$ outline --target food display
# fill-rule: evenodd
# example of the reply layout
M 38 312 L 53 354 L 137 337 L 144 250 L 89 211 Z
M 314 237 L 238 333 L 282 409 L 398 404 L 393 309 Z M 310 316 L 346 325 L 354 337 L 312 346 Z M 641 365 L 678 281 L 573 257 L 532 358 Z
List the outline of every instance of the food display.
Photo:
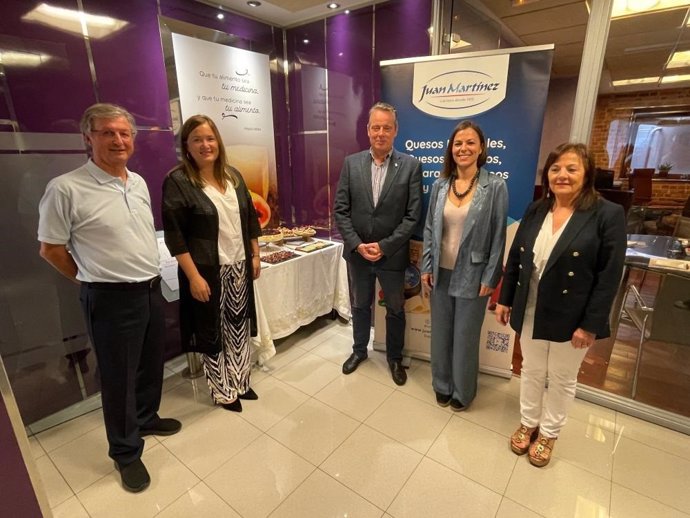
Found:
M 280 250 L 280 251 L 274 252 L 259 256 L 261 261 L 270 264 L 277 264 L 299 256 L 291 251 Z
M 297 251 L 301 252 L 308 253 L 322 249 L 333 245 L 333 243 L 329 242 L 316 240 L 308 244 L 306 244 L 296 248 Z
M 262 235 L 258 237 L 258 242 L 268 243 L 272 243 L 280 241 L 283 239 L 283 233 L 278 229 L 262 229 Z
M 293 229 L 287 228 L 289 227 L 283 227 L 281 226 L 277 228 L 283 235 L 284 239 L 288 239 L 288 240 L 297 238 L 298 240 L 299 238 L 300 237 L 296 235 Z
M 294 227 L 292 230 L 296 236 L 305 237 L 309 237 L 313 236 L 317 233 L 316 232 L 314 228 L 309 226 L 297 226 L 299 227 Z

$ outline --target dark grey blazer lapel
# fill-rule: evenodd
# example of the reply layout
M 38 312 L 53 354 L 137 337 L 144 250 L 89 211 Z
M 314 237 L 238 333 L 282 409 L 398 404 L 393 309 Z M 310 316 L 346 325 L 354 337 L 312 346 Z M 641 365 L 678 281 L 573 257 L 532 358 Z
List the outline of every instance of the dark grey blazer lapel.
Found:
M 358 173 L 361 182 L 362 188 L 366 195 L 372 207 L 374 206 L 372 185 L 371 176 L 371 157 L 369 151 L 362 152 L 362 159 L 360 163 L 360 167 Z
M 398 178 L 398 172 L 402 163 L 401 157 L 399 153 L 393 148 L 391 155 L 384 182 L 379 197 L 379 204 L 384 199 L 394 181 Z M 373 202 L 373 196 L 372 199 Z
M 595 214 L 595 208 L 585 211 L 580 211 L 576 210 L 572 215 L 561 236 L 555 245 L 550 255 L 542 275 L 546 273 L 555 263 L 565 251 L 572 241 Z

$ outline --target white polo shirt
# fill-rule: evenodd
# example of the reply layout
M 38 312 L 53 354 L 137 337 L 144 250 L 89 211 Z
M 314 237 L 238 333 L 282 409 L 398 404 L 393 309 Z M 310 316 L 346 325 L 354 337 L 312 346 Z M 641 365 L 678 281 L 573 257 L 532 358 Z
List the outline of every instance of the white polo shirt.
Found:
M 89 160 L 84 166 L 53 179 L 48 184 L 39 205 L 39 217 L 38 240 L 50 244 L 67 245 L 78 267 L 77 279 L 86 282 L 138 282 L 147 280 L 159 274 L 159 257 L 149 193 L 144 178 L 128 170 L 126 185 L 119 179 L 107 173 Z

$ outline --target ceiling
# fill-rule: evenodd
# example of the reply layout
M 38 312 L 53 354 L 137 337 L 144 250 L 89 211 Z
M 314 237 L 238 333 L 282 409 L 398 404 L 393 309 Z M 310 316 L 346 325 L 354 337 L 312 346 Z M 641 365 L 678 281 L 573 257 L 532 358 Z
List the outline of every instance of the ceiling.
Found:
M 486 50 L 480 39 L 493 31 L 497 34 L 490 48 L 496 48 L 496 41 L 500 41 L 502 46 L 516 46 L 555 43 L 553 77 L 576 77 L 579 72 L 589 11 L 587 2 L 582 0 L 456 0 L 448 38 L 463 40 L 473 45 L 462 47 L 463 51 Z M 613 88 L 610 81 L 663 75 L 670 56 L 677 50 L 690 50 L 690 28 L 687 24 L 690 7 L 690 0 L 683 7 L 613 19 L 610 26 L 601 88 L 610 92 Z M 378 2 L 358 0 L 336 0 L 341 7 L 332 11 L 326 7 L 328 0 L 261 0 L 262 6 L 250 7 L 245 0 L 215 0 L 225 8 L 280 27 L 290 27 Z M 657 88 L 655 84 L 615 87 L 622 90 Z M 674 69 L 667 74 L 690 74 L 690 66 Z M 687 82 L 668 86 L 687 86 Z

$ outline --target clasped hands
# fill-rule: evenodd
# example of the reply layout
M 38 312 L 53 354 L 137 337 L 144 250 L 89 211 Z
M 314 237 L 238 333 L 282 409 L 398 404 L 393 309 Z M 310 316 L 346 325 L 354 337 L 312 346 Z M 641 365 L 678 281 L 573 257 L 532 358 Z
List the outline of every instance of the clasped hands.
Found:
M 434 284 L 433 273 L 422 273 L 421 276 L 422 285 L 430 292 L 433 288 Z M 495 289 L 480 283 L 480 288 L 478 294 L 479 298 L 480 297 L 491 295 Z
M 356 249 L 359 254 L 364 258 L 369 261 L 373 262 L 377 261 L 383 257 L 383 253 L 378 243 L 376 242 L 374 243 L 360 243 Z

